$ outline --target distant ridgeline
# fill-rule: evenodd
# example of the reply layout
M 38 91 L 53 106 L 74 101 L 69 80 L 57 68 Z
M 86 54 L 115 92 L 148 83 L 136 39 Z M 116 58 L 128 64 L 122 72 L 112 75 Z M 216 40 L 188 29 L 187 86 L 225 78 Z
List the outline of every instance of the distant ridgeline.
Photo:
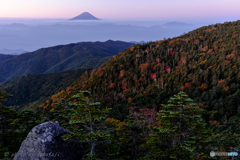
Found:
M 74 43 L 66 45 L 61 45 L 47 48 L 43 48 L 33 52 L 29 52 L 16 56 L 9 57 L 0 55 L 0 83 L 8 81 L 12 79 L 17 76 L 34 73 L 36 74 L 41 73 L 47 73 L 60 72 L 64 71 L 77 69 L 83 66 L 94 66 L 98 67 L 109 59 L 113 56 L 117 54 L 124 49 L 125 49 L 135 44 L 119 41 L 113 41 L 109 40 L 105 42 L 84 42 Z

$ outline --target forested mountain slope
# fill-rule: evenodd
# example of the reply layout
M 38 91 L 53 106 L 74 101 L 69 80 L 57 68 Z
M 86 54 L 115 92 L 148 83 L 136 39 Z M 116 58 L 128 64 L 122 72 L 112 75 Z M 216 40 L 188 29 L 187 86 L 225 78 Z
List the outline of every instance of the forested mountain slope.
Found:
M 76 69 L 85 66 L 99 66 L 118 53 L 123 50 L 135 44 L 119 41 L 112 41 L 110 40 L 105 42 L 82 42 L 73 44 L 63 45 L 40 49 L 36 51 L 23 54 L 14 57 L 5 61 L 0 62 L 0 83 L 8 81 L 14 78 L 14 77 L 32 73 L 49 73 L 58 72 Z
M 36 110 L 39 103 L 43 103 L 48 97 L 59 92 L 69 86 L 85 72 L 90 72 L 92 69 L 92 67 L 82 67 L 79 69 L 62 72 L 53 73 L 45 74 L 30 74 L 18 77 L 16 77 L 13 79 L 2 84 L 2 88 L 9 93 L 13 95 L 13 97 L 9 98 L 5 103 L 6 106 L 9 106 L 17 111 L 22 110 L 27 108 Z
M 12 58 L 16 56 L 15 55 L 11 55 L 1 54 L 0 52 L 0 62 L 2 62 Z
M 123 119 L 129 114 L 129 107 L 134 106 L 153 108 L 156 105 L 158 110 L 162 108 L 161 104 L 166 104 L 170 97 L 182 90 L 186 92 L 193 100 L 206 110 L 204 117 L 207 122 L 221 124 L 228 122 L 234 122 L 239 118 L 240 94 L 239 86 L 240 78 L 240 31 L 240 21 L 235 22 L 227 22 L 223 24 L 218 24 L 206 26 L 192 31 L 184 35 L 171 39 L 167 39 L 140 45 L 139 44 L 124 50 L 102 65 L 91 73 L 82 75 L 79 79 L 64 91 L 53 96 L 43 104 L 41 106 L 46 113 L 53 109 L 53 103 L 58 102 L 60 97 L 69 98 L 80 90 L 87 90 L 91 91 L 94 97 L 94 101 L 100 101 L 102 107 L 112 107 L 111 116 L 119 119 Z M 216 113 L 206 111 L 219 111 Z

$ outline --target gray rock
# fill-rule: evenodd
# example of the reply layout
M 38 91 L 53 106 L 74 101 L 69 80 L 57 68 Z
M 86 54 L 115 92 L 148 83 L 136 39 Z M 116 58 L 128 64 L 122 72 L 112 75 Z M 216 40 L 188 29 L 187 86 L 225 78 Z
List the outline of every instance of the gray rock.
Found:
M 46 122 L 41 124 L 34 127 L 33 128 L 29 133 L 27 137 L 22 143 L 20 148 L 17 154 L 15 155 L 14 160 L 70 160 L 81 159 L 83 154 L 83 149 L 81 145 L 81 142 L 71 141 L 64 141 L 60 136 L 64 134 L 68 134 L 71 133 L 71 132 L 61 127 L 58 122 Z

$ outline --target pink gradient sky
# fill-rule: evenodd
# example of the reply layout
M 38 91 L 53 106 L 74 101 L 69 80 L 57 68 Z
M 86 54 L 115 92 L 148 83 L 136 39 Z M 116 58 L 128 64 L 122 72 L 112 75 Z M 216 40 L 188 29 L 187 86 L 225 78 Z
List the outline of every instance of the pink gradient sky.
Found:
M 240 17 L 240 0 L 2 0 L 0 3 L 0 17 L 25 18 L 71 18 L 76 16 L 84 12 L 88 12 L 101 19 L 151 19 L 174 18 L 200 18 L 229 17 Z

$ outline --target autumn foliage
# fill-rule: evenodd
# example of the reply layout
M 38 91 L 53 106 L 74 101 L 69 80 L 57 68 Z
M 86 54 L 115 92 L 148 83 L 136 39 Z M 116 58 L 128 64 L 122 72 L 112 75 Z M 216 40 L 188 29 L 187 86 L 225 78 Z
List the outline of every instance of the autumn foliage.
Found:
M 169 73 L 171 72 L 171 70 L 169 66 L 168 65 L 165 69 L 166 72 Z
M 176 52 L 170 52 L 170 54 L 172 57 L 175 53 Z
M 156 79 L 156 73 L 151 73 L 151 77 L 152 79 Z
M 134 119 L 135 122 L 140 125 L 143 125 L 148 128 L 149 125 L 154 125 L 156 123 L 156 119 L 157 115 L 156 106 L 154 107 L 156 108 L 150 109 L 145 106 L 145 108 L 139 108 L 135 106 L 129 108 L 131 114 L 133 115 Z

